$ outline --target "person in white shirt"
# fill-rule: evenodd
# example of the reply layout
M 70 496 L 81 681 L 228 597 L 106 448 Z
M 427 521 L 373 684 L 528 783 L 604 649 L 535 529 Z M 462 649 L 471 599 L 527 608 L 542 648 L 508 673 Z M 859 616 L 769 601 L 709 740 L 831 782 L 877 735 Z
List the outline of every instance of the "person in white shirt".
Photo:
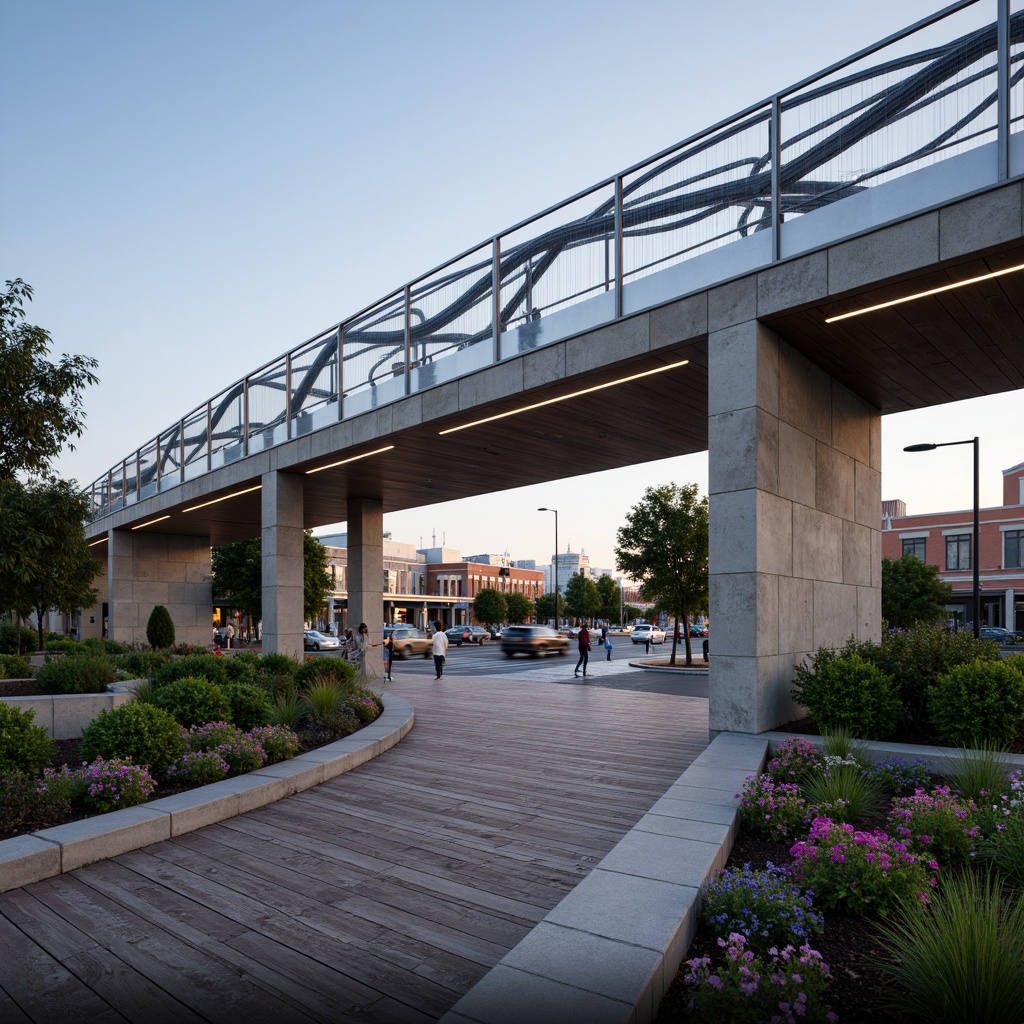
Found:
M 440 621 L 435 621 L 432 642 L 433 657 L 436 675 L 436 679 L 442 679 L 443 671 L 448 645 L 448 640 Z

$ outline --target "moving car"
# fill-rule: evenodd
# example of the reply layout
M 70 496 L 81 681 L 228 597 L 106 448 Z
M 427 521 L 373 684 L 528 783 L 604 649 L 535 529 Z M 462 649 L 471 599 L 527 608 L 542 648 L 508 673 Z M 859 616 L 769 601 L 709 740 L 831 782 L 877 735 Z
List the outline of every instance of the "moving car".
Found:
M 335 637 L 326 635 L 315 630 L 305 630 L 304 633 L 303 645 L 305 650 L 318 650 L 339 649 L 341 645 L 339 639 Z
M 489 631 L 479 626 L 467 625 L 449 628 L 445 632 L 450 644 L 457 646 L 464 644 L 485 644 L 492 638 Z
M 665 642 L 666 638 L 666 631 L 657 626 L 649 623 L 642 623 L 634 626 L 631 636 L 633 644 L 644 644 L 648 643 L 655 644 L 660 644 Z
M 536 625 L 514 625 L 506 627 L 502 632 L 501 647 L 504 654 L 510 658 L 520 652 L 534 657 L 543 657 L 550 653 L 565 655 L 569 649 L 569 639 L 548 626 Z
M 423 631 L 413 626 L 398 624 L 393 626 L 385 626 L 383 631 L 385 638 L 390 634 L 394 639 L 394 649 L 396 657 L 404 660 L 416 655 L 421 655 L 425 658 L 431 657 L 432 651 L 432 641 Z

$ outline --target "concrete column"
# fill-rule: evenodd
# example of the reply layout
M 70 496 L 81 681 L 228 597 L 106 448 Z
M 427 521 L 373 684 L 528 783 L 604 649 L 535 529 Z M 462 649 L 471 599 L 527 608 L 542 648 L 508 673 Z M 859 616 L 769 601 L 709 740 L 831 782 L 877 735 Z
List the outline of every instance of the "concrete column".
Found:
M 371 642 L 380 642 L 382 638 L 383 606 L 383 518 L 382 503 L 377 499 L 349 498 L 348 503 L 347 535 L 348 575 L 348 626 L 356 631 L 360 622 L 367 624 Z M 366 665 L 368 676 L 379 676 L 383 670 L 383 648 L 377 647 L 367 650 Z
M 765 732 L 802 713 L 790 696 L 794 666 L 822 646 L 839 647 L 852 635 L 862 640 L 879 639 L 881 630 L 880 413 L 828 376 L 758 321 L 749 321 L 709 334 L 709 400 L 710 604 L 712 635 L 709 714 L 711 731 Z
M 303 658 L 303 579 L 303 477 L 295 474 L 272 471 L 262 476 L 262 648 L 264 652 L 282 653 L 299 659 Z
M 176 642 L 210 645 L 212 632 L 211 546 L 208 538 L 172 535 L 138 531 L 110 530 L 108 534 L 107 586 L 111 639 L 126 643 L 147 643 L 146 629 L 153 607 L 162 604 L 167 608 L 175 628 Z

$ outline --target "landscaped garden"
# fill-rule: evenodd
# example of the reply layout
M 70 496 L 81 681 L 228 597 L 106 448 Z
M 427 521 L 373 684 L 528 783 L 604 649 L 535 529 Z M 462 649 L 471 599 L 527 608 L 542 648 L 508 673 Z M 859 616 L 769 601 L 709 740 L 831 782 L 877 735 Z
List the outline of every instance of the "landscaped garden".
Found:
M 893 633 L 877 645 L 850 642 L 840 651 L 823 651 L 795 673 L 794 695 L 809 712 L 798 728 L 823 735 L 823 751 L 798 734 L 775 746 L 763 774 L 750 778 L 737 798 L 742 826 L 728 865 L 701 893 L 699 932 L 659 1012 L 659 1024 L 684 1021 L 980 1022 L 1020 1024 L 1024 1016 L 1024 772 L 1004 754 L 1024 751 L 1024 656 L 1001 657 L 994 643 L 929 627 Z M 940 775 L 921 758 L 872 760 L 860 740 L 895 739 L 952 747 L 953 756 Z
M 339 659 L 309 659 L 301 664 L 283 655 L 242 652 L 226 658 L 192 646 L 132 650 L 108 641 L 76 643 L 54 639 L 46 649 L 56 656 L 41 668 L 30 687 L 0 689 L 0 696 L 31 689 L 36 694 L 99 693 L 117 679 L 140 679 L 134 699 L 102 713 L 84 729 L 80 739 L 54 741 L 33 721 L 33 713 L 0 701 L 0 839 L 117 809 L 245 773 L 350 734 L 378 717 L 383 708 L 379 697 L 359 684 L 353 667 Z M 28 677 L 27 660 L 0 654 L 0 675 Z

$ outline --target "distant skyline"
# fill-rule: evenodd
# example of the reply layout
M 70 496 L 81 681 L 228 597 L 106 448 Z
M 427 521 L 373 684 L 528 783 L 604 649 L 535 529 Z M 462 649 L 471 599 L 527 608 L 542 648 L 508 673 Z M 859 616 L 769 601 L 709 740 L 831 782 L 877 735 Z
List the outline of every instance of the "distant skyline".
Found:
M 864 0 L 853 9 L 798 0 L 735 0 L 726 21 L 715 5 L 638 0 L 627 8 L 607 0 L 521 0 L 513 9 L 463 0 L 353 2 L 327 0 L 178 0 L 173 4 L 141 4 L 131 0 L 0 0 L 4 38 L 0 86 L 10 128 L 0 155 L 0 188 L 7 199 L 0 248 L 4 278 L 23 277 L 37 292 L 28 318 L 52 332 L 54 351 L 95 355 L 101 384 L 86 393 L 87 433 L 58 463 L 58 471 L 84 485 L 219 390 L 302 341 L 485 238 L 940 9 L 937 0 Z M 707 455 L 701 454 L 385 516 L 394 538 L 419 544 L 435 531 L 465 553 L 508 550 L 513 557 L 547 563 L 554 549 L 552 517 L 536 507 L 559 508 L 559 547 L 585 551 L 596 566 L 612 566 L 615 531 L 649 484 L 694 482 L 707 493 Z M 882 498 L 902 498 L 913 512 L 967 507 L 971 499 L 970 448 L 906 455 L 905 444 L 981 436 L 983 505 L 1001 502 L 1001 470 L 1024 461 L 1024 391 L 884 419 Z

